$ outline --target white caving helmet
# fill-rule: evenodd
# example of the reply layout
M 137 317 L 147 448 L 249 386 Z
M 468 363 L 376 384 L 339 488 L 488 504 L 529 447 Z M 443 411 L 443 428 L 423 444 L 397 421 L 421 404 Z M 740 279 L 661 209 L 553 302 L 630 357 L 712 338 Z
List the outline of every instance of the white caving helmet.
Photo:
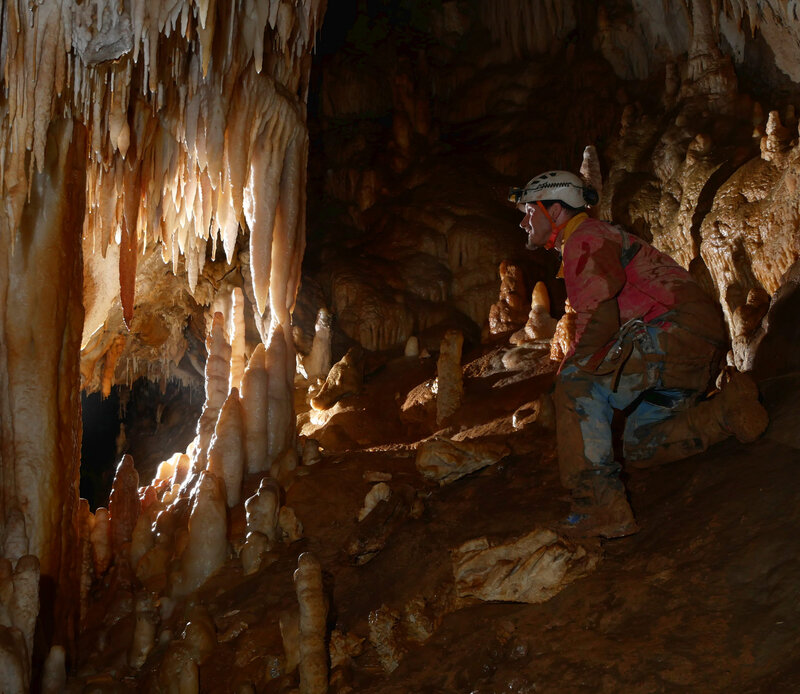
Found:
M 596 204 L 599 196 L 593 188 L 586 186 L 578 176 L 567 171 L 553 170 L 543 173 L 533 178 L 522 188 L 510 188 L 509 193 L 509 200 L 516 204 L 543 201 L 563 202 L 570 207 L 579 209 L 583 208 L 588 204 Z

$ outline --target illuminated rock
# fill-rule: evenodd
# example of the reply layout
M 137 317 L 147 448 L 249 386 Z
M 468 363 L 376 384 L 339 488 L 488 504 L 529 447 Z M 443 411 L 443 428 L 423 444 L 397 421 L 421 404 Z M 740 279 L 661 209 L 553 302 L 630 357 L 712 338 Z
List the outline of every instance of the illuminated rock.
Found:
M 553 531 L 546 529 L 537 529 L 511 542 L 493 545 L 484 537 L 467 542 L 452 552 L 453 568 L 457 595 L 463 597 L 473 596 L 482 600 L 493 601 L 538 603 L 548 600 L 573 581 L 589 573 L 595 568 L 601 557 L 600 549 L 575 545 L 558 537 Z
M 225 489 L 228 508 L 234 506 L 240 501 L 242 480 L 244 472 L 244 453 L 243 444 L 244 434 L 242 410 L 240 405 L 238 389 L 233 388 L 222 407 L 216 424 L 214 436 L 209 444 L 208 462 L 207 471 L 223 481 Z
M 437 482 L 441 485 L 446 485 L 464 476 L 493 464 L 510 453 L 510 449 L 502 444 L 474 441 L 455 441 L 437 438 L 421 443 L 417 450 L 415 462 L 418 470 L 426 479 Z
M 463 386 L 461 360 L 463 341 L 463 335 L 460 331 L 448 330 L 441 342 L 439 356 L 437 363 L 436 419 L 438 424 L 442 423 L 460 408 L 463 395 Z
M 328 688 L 328 655 L 325 643 L 327 611 L 327 604 L 322 585 L 322 571 L 319 561 L 311 554 L 305 551 L 298 559 L 298 567 L 294 574 L 294 579 L 300 611 L 299 624 L 299 656 L 300 690 L 301 694 L 324 694 Z

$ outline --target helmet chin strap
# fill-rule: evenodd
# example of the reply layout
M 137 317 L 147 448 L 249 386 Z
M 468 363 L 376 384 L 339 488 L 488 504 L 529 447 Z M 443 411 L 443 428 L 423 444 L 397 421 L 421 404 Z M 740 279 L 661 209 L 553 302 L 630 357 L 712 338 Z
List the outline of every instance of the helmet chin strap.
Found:
M 565 227 L 568 221 L 560 225 L 557 224 L 552 217 L 541 201 L 536 201 L 536 203 L 548 219 L 551 225 L 551 233 L 548 239 L 545 243 L 543 247 L 548 250 L 553 249 L 555 244 L 556 239 L 559 234 Z

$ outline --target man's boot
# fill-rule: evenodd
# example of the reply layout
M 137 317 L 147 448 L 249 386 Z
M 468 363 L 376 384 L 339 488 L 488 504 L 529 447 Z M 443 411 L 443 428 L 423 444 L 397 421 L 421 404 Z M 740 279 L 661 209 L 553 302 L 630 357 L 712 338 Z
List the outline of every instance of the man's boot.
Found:
M 725 371 L 721 377 L 721 391 L 711 398 L 681 411 L 657 424 L 635 430 L 629 436 L 626 431 L 625 452 L 626 465 L 637 468 L 645 468 L 683 459 L 702 452 L 712 445 L 734 436 L 742 443 L 748 443 L 757 439 L 765 430 L 769 421 L 768 414 L 760 402 L 757 385 L 750 376 L 734 371 Z
M 573 491 L 573 501 L 570 514 L 560 525 L 561 533 L 570 537 L 590 537 L 621 538 L 638 532 L 639 528 L 627 498 L 624 486 L 619 479 L 594 474 Z
M 759 401 L 759 393 L 757 385 L 749 375 L 732 370 L 723 372 L 718 383 L 722 390 L 713 398 L 709 402 L 717 405 L 718 418 L 722 427 L 728 434 L 733 434 L 741 443 L 749 443 L 756 440 L 767 428 L 769 421 L 768 413 Z

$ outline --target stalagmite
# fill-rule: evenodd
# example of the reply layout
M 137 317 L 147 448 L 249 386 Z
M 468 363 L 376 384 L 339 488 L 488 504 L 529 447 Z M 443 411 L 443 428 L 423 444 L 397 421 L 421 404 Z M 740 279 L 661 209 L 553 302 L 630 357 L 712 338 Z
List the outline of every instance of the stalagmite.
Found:
M 331 367 L 331 330 L 332 316 L 327 309 L 323 308 L 318 310 L 315 326 L 315 332 L 310 353 L 303 363 L 309 380 L 326 378 Z
M 265 364 L 266 352 L 263 343 L 259 343 L 252 354 L 242 379 L 241 402 L 244 427 L 244 441 L 246 468 L 248 474 L 265 471 L 269 467 L 268 458 L 268 375 Z
M 230 317 L 231 353 L 230 370 L 229 389 L 240 389 L 245 366 L 245 332 L 244 297 L 241 288 L 237 287 L 232 291 L 231 319 Z
M 256 572 L 261 566 L 264 554 L 269 551 L 270 543 L 266 536 L 258 532 L 249 532 L 241 549 L 240 554 L 244 575 L 250 575 Z
M 206 400 L 197 427 L 197 433 L 198 439 L 195 453 L 194 472 L 199 472 L 205 469 L 207 461 L 208 447 L 212 438 L 219 412 L 228 395 L 228 384 L 229 380 L 231 348 L 226 342 L 223 328 L 224 318 L 222 313 L 216 312 L 213 317 L 211 330 L 206 342 L 208 354 L 205 370 L 205 386 Z
M 145 590 L 136 595 L 135 602 L 135 625 L 132 639 L 128 654 L 128 663 L 133 669 L 138 669 L 143 665 L 154 645 L 158 620 L 158 611 L 154 603 L 153 595 Z
M 298 559 L 298 567 L 294 574 L 294 579 L 300 611 L 299 628 L 299 656 L 300 690 L 301 694 L 325 694 L 328 686 L 327 651 L 325 644 L 327 611 L 326 599 L 323 592 L 321 564 L 310 552 L 304 552 Z
M 381 501 L 388 500 L 391 495 L 391 488 L 384 482 L 380 482 L 372 487 L 367 494 L 364 501 L 363 506 L 358 513 L 358 522 L 362 521 L 373 509 Z
M 598 154 L 596 148 L 592 145 L 588 145 L 584 150 L 580 173 L 581 177 L 585 183 L 596 190 L 598 194 L 602 194 L 602 176 Z
M 103 575 L 109 566 L 111 559 L 111 539 L 109 513 L 107 509 L 100 507 L 95 512 L 93 523 L 90 536 L 93 553 L 94 567 L 95 573 L 98 577 Z
M 534 340 L 552 338 L 555 333 L 558 321 L 550 316 L 550 302 L 548 293 L 544 282 L 537 282 L 532 293 L 531 300 L 531 308 L 525 328 L 525 334 Z
M 80 499 L 78 512 L 80 577 L 79 590 L 80 609 L 79 614 L 80 625 L 84 625 L 88 610 L 90 589 L 95 575 L 92 553 L 91 532 L 94 518 L 90 510 L 89 504 L 86 499 Z
M 268 441 L 267 462 L 269 466 L 294 443 L 294 409 L 292 397 L 292 379 L 288 373 L 287 358 L 287 347 L 283 329 L 279 324 L 272 331 L 265 358 L 266 369 L 269 374 L 268 391 Z
M 26 648 L 23 636 L 17 628 L 0 626 L 0 690 L 6 694 L 27 694 L 29 690 L 30 673 L 27 666 L 30 657 Z
M 63 646 L 57 645 L 51 648 L 45 661 L 42 676 L 41 690 L 42 694 L 60 694 L 64 691 L 66 683 L 66 666 L 65 662 L 66 656 L 65 650 Z
M 311 399 L 310 404 L 316 410 L 323 410 L 332 407 L 337 401 L 346 396 L 359 393 L 363 385 L 363 366 L 361 350 L 357 348 L 351 348 L 340 361 L 331 368 L 324 385 L 317 395 Z
M 528 311 L 526 283 L 521 268 L 504 260 L 500 263 L 499 272 L 501 281 L 498 301 L 489 310 L 489 332 L 494 335 L 511 332 L 520 328 L 524 325 Z
M 248 531 L 263 534 L 269 541 L 272 546 L 278 541 L 277 533 L 281 491 L 277 481 L 268 477 L 264 477 L 261 482 L 257 493 L 245 502 Z
M 177 596 L 184 596 L 199 588 L 209 576 L 222 566 L 227 557 L 227 520 L 225 496 L 220 483 L 212 474 L 202 472 L 197 487 L 196 496 L 188 522 L 188 543 L 181 559 L 181 571 L 173 587 L 173 593 Z
M 296 515 L 295 511 L 290 507 L 284 506 L 280 508 L 278 516 L 278 523 L 283 541 L 288 544 L 295 542 L 303 538 L 304 529 L 302 524 Z
M 27 555 L 22 557 L 17 561 L 12 579 L 13 589 L 9 611 L 12 625 L 21 631 L 23 635 L 28 655 L 33 654 L 34 633 L 36 628 L 36 621 L 39 613 L 40 601 L 39 593 L 40 569 L 38 558 L 32 555 Z
M 460 408 L 463 395 L 463 387 L 461 361 L 461 355 L 463 343 L 463 335 L 460 331 L 450 330 L 445 334 L 440 347 L 440 355 L 437 361 L 437 423 L 442 424 L 444 420 L 452 415 Z
M 550 360 L 557 362 L 561 362 L 567 355 L 571 353 L 575 343 L 575 324 L 576 316 L 568 300 L 565 303 L 565 313 L 558 322 L 551 343 Z
M 214 435 L 209 447 L 207 471 L 224 481 L 227 503 L 230 508 L 239 502 L 244 469 L 243 430 L 243 419 L 238 390 L 233 388 L 222 407 L 217 421 Z
M 420 353 L 419 344 L 419 339 L 415 336 L 410 336 L 406 342 L 404 350 L 404 357 L 418 357 Z
M 125 455 L 118 465 L 109 499 L 110 536 L 112 552 L 116 554 L 126 542 L 130 541 L 132 533 L 138 519 L 141 507 L 141 503 L 138 494 L 139 477 L 134 465 L 133 458 L 129 455 Z

